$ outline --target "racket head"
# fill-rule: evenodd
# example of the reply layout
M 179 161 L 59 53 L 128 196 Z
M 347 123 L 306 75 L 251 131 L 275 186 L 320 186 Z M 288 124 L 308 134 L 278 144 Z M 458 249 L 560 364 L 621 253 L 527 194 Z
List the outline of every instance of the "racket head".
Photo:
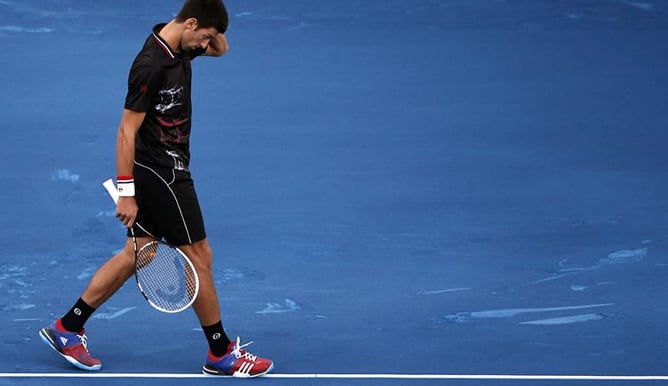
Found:
M 180 249 L 161 241 L 154 240 L 142 246 L 136 254 L 135 265 L 135 277 L 139 288 L 142 294 L 151 306 L 160 311 L 168 313 L 178 313 L 190 307 L 196 299 L 199 291 L 199 279 L 195 267 L 188 257 Z

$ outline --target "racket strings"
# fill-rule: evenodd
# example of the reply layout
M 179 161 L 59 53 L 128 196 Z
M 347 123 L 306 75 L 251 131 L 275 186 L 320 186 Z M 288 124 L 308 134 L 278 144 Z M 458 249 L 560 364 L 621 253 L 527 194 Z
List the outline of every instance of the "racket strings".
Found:
M 169 245 L 157 242 L 151 242 L 142 248 L 137 255 L 136 268 L 137 280 L 146 298 L 158 308 L 167 311 L 179 311 L 189 306 L 196 295 L 198 285 L 196 275 L 191 264 L 182 253 Z

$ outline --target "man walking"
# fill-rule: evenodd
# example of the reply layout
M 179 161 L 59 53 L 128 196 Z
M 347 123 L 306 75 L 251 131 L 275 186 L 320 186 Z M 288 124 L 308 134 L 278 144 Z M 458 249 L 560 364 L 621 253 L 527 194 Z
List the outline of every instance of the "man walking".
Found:
M 200 278 L 200 292 L 193 306 L 209 345 L 209 350 L 203 369 L 205 374 L 250 377 L 264 375 L 273 369 L 273 361 L 252 354 L 243 349 L 238 338 L 232 342 L 224 332 L 212 271 L 212 252 L 207 239 L 202 215 L 189 168 L 190 158 L 189 142 L 191 127 L 191 61 L 199 56 L 222 56 L 228 49 L 225 33 L 228 23 L 228 15 L 222 0 L 186 0 L 179 14 L 168 23 L 156 25 L 132 65 L 128 82 L 128 90 L 119 128 L 116 147 L 119 197 L 116 208 L 116 215 L 123 224 L 130 228 L 139 223 L 142 227 L 135 227 L 135 235 L 140 246 L 155 238 L 165 240 L 181 249 L 193 262 Z M 134 272 L 134 249 L 129 228 L 128 238 L 123 250 L 111 258 L 97 270 L 86 289 L 70 310 L 50 326 L 42 329 L 40 335 L 44 341 L 76 367 L 86 370 L 101 370 L 101 362 L 89 353 L 84 325 L 93 312 L 112 296 Z

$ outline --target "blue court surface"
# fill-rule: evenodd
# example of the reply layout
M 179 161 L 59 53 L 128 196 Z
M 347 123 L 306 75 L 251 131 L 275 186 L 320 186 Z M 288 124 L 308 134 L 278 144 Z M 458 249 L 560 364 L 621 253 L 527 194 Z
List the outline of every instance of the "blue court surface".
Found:
M 230 53 L 221 59 L 199 58 L 193 62 L 193 170 L 215 259 L 215 274 L 228 335 L 254 341 L 251 351 L 276 361 L 274 376 L 251 381 L 266 385 L 668 385 L 668 129 L 668 3 L 656 0 L 228 0 Z M 2 131 L 0 241 L 0 385 L 136 385 L 207 384 L 237 381 L 199 376 L 207 345 L 193 312 L 165 315 L 147 305 L 131 280 L 86 324 L 90 350 L 104 362 L 101 373 L 76 371 L 39 339 L 38 330 L 66 312 L 81 294 L 96 268 L 124 244 L 124 231 L 100 182 L 115 175 L 115 143 L 130 65 L 153 25 L 171 19 L 181 6 L 181 0 L 0 0 L 0 59 Z

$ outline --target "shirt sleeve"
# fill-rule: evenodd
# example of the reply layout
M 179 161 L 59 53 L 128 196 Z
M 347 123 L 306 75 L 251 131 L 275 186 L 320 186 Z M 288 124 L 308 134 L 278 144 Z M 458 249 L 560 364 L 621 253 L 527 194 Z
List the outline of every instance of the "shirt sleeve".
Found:
M 128 83 L 128 89 L 125 102 L 125 108 L 131 110 L 138 112 L 147 112 L 151 107 L 154 96 L 158 94 L 159 90 L 159 78 L 158 71 L 150 66 L 144 65 L 133 68 L 130 73 Z

